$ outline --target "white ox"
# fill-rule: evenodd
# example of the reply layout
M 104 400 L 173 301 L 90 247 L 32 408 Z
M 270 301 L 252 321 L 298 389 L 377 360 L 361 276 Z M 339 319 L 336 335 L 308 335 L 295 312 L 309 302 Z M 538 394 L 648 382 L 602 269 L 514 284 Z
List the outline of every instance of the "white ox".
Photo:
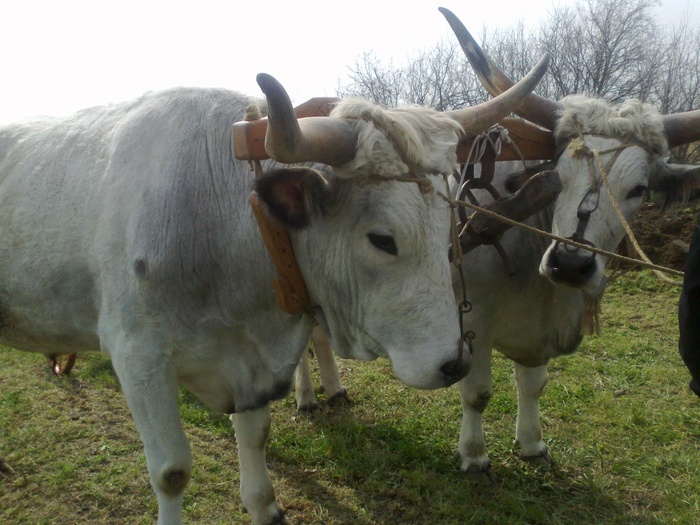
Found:
M 539 419 L 538 402 L 547 381 L 547 363 L 552 358 L 575 351 L 582 340 L 582 318 L 587 297 L 599 297 L 604 291 L 606 257 L 545 239 L 514 227 L 500 241 L 512 264 L 513 275 L 509 276 L 497 251 L 483 246 L 467 254 L 464 261 L 466 286 L 474 310 L 464 316 L 465 330 L 475 331 L 472 371 L 457 384 L 463 407 L 463 421 L 458 445 L 462 471 L 493 476 L 483 436 L 482 415 L 492 394 L 491 357 L 493 347 L 515 362 L 515 380 L 518 392 L 516 439 L 523 459 L 547 463 L 550 459 L 542 435 Z M 700 167 L 669 165 L 663 159 L 669 147 L 700 139 L 700 111 L 663 117 L 651 106 L 632 100 L 618 106 L 581 96 L 567 97 L 559 103 L 532 95 L 515 113 L 553 131 L 556 144 L 563 148 L 555 166 L 563 187 L 553 205 L 529 219 L 527 223 L 565 238 L 574 238 L 607 251 L 614 251 L 626 233 L 612 205 L 611 194 L 627 221 L 631 222 L 648 190 L 663 192 L 668 200 L 685 199 L 688 191 L 700 181 Z M 464 27 L 452 13 L 441 9 L 450 23 L 477 74 L 494 96 L 511 83 L 483 53 Z M 494 182 L 501 195 L 507 195 L 519 186 L 505 166 L 499 166 Z M 598 152 L 609 186 L 603 181 L 594 152 Z M 490 201 L 487 191 L 477 194 L 482 204 Z
M 16 348 L 49 354 L 101 349 L 111 358 L 144 445 L 150 479 L 158 501 L 158 524 L 181 524 L 183 493 L 191 475 L 192 457 L 179 417 L 177 387 L 182 384 L 213 409 L 232 414 L 240 458 L 241 497 L 254 525 L 286 522 L 276 500 L 265 462 L 265 445 L 270 425 L 269 402 L 286 394 L 315 322 L 309 314 L 289 315 L 277 308 L 271 282 L 276 274 L 247 202 L 254 186 L 269 211 L 289 227 L 293 249 L 311 298 L 308 308 L 327 331 L 339 355 L 364 359 L 388 356 L 398 377 L 416 388 L 447 387 L 463 377 L 469 369 L 468 355 L 458 359 L 459 326 L 452 290 L 447 248 L 450 223 L 450 209 L 439 194 L 456 163 L 455 145 L 461 134 L 476 134 L 504 116 L 531 90 L 547 68 L 546 61 L 505 97 L 460 112 L 440 113 L 423 108 L 387 111 L 363 102 L 340 103 L 331 116 L 296 120 L 287 92 L 271 77 L 261 74 L 257 80 L 268 98 L 269 120 L 266 148 L 278 162 L 320 162 L 323 172 L 305 167 L 286 168 L 269 160 L 264 169 L 276 169 L 256 182 L 246 163 L 233 158 L 232 126 L 252 103 L 264 109 L 262 101 L 224 90 L 181 88 L 147 95 L 131 102 L 86 110 L 67 118 L 34 120 L 0 128 L 0 343 Z M 401 181 L 410 166 L 422 184 Z

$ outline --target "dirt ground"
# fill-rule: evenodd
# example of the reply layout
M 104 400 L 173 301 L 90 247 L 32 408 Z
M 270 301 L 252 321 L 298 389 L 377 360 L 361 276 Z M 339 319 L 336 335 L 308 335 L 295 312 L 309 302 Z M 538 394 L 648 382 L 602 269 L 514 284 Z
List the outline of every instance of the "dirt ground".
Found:
M 687 256 L 688 248 L 700 210 L 700 202 L 697 201 L 681 209 L 662 211 L 659 205 L 649 202 L 644 203 L 631 226 L 640 246 L 652 262 L 656 264 L 678 270 L 683 270 Z M 624 254 L 626 250 L 624 244 L 619 251 Z

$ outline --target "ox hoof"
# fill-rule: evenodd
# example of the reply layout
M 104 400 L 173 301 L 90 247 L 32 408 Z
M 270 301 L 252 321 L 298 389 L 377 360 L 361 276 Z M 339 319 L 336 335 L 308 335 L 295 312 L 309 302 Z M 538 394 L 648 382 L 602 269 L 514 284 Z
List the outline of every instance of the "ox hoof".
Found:
M 350 404 L 350 400 L 347 394 L 346 389 L 342 389 L 337 392 L 329 397 L 328 397 L 326 401 L 328 405 L 335 406 L 344 406 Z
M 481 484 L 496 485 L 499 480 L 492 468 L 490 462 L 487 465 L 481 466 L 477 464 L 471 464 L 466 469 L 462 467 L 461 471 L 469 478 Z
M 14 471 L 10 466 L 4 459 L 0 457 L 0 478 L 11 475 L 15 472 Z
M 312 413 L 319 410 L 320 406 L 317 402 L 312 402 L 299 404 L 297 408 L 299 412 L 308 413 Z
M 270 521 L 266 521 L 265 525 L 292 525 L 290 521 L 286 519 L 285 514 L 283 510 L 277 509 L 277 512 L 275 516 L 271 517 Z M 244 506 L 242 506 L 242 509 L 245 514 L 249 514 L 248 509 Z
M 549 467 L 553 466 L 554 462 L 546 449 L 540 453 L 535 455 L 520 455 L 520 459 L 532 465 L 540 467 Z
M 272 522 L 271 520 L 270 525 L 291 525 L 291 522 L 288 520 L 286 518 L 283 514 L 279 514 Z
M 54 375 L 59 377 L 69 375 L 75 364 L 77 357 L 77 353 L 67 354 L 68 355 L 56 354 L 52 354 L 48 355 L 50 368 Z

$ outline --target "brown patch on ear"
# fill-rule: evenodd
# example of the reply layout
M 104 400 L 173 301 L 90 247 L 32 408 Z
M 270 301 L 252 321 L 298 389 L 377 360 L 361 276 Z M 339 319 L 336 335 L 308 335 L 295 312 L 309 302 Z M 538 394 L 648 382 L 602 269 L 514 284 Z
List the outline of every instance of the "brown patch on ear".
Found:
M 315 170 L 308 168 L 280 168 L 272 171 L 255 180 L 255 190 L 271 214 L 278 220 L 289 227 L 302 228 L 310 224 L 311 208 L 312 204 L 319 194 L 324 193 L 327 183 L 321 174 Z

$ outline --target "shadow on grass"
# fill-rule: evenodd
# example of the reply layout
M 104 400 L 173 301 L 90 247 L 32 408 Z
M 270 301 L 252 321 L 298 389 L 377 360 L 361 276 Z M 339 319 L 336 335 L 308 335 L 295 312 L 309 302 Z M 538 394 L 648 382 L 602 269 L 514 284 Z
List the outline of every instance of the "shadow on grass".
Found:
M 610 485 L 616 482 L 581 471 L 569 472 L 565 463 L 549 471 L 542 471 L 522 463 L 510 451 L 492 452 L 494 467 L 501 480 L 497 485 L 484 485 L 460 473 L 449 445 L 436 445 L 428 427 L 422 426 L 419 417 L 384 419 L 360 413 L 347 403 L 330 408 L 324 402 L 320 413 L 297 417 L 297 425 L 292 424 L 267 448 L 268 460 L 280 503 L 286 508 L 292 523 L 377 525 L 410 524 L 432 524 L 445 525 L 469 523 L 500 524 L 572 524 L 586 523 L 660 525 L 662 521 L 646 516 L 629 516 L 629 504 L 613 497 L 624 489 Z M 191 394 L 182 392 L 180 401 L 183 419 L 203 429 L 229 435 L 231 431 L 227 417 L 204 410 Z M 78 361 L 75 378 L 87 382 L 117 381 L 108 358 L 96 355 Z M 278 428 L 286 425 L 273 415 L 273 425 Z
M 576 475 L 559 468 L 543 470 L 524 464 L 515 457 L 496 458 L 495 467 L 500 478 L 496 485 L 476 481 L 460 472 L 450 452 L 421 442 L 420 433 L 400 425 L 358 420 L 350 410 L 311 417 L 317 432 L 325 439 L 328 452 L 325 458 L 319 458 L 300 473 L 300 458 L 279 445 L 268 450 L 271 470 L 290 487 L 291 493 L 279 494 L 293 523 L 322 523 L 306 515 L 309 510 L 296 501 L 300 494 L 315 506 L 314 515 L 325 514 L 331 523 L 353 523 L 362 525 L 495 523 L 502 524 L 533 524 L 628 523 L 632 520 L 640 525 L 661 525 L 657 519 L 629 515 L 626 505 L 610 496 L 609 486 L 585 475 Z M 314 476 L 314 466 L 325 471 L 321 477 Z

